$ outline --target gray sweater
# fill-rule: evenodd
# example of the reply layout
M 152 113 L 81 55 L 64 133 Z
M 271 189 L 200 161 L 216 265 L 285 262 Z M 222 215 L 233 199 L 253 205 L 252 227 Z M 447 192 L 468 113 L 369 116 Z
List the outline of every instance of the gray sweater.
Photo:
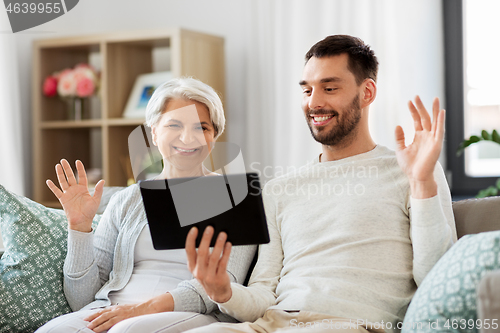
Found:
M 86 309 L 111 305 L 108 296 L 110 291 L 120 290 L 125 287 L 132 274 L 134 265 L 134 251 L 135 245 L 141 231 L 147 222 L 139 186 L 133 185 L 113 195 L 94 233 L 86 233 L 70 230 L 68 236 L 68 251 L 64 266 L 64 289 L 67 300 L 73 310 Z M 174 301 L 174 311 L 195 312 L 205 314 L 211 313 L 220 320 L 230 320 L 225 316 L 220 314 L 216 304 L 209 299 L 201 285 L 193 279 L 188 281 L 183 281 L 173 290 L 164 290 L 172 294 Z M 243 283 L 257 246 L 234 246 L 232 251 L 227 270 L 233 283 Z

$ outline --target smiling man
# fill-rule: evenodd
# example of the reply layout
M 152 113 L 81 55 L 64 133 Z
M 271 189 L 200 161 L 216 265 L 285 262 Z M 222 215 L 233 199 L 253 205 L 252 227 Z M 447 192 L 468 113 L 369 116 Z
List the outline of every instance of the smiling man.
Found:
M 456 239 L 456 234 L 449 191 L 442 168 L 437 161 L 442 148 L 445 112 L 439 109 L 439 100 L 435 99 L 432 107 L 433 121 L 418 96 L 408 106 L 414 120 L 415 136 L 411 145 L 406 146 L 403 129 L 398 126 L 395 131 L 396 153 L 375 143 L 370 134 L 368 122 L 369 107 L 375 98 L 378 63 L 373 51 L 357 37 L 336 35 L 328 37 L 314 45 L 306 55 L 306 62 L 300 84 L 303 94 L 302 108 L 313 138 L 322 144 L 322 153 L 299 172 L 286 175 L 268 182 L 264 190 L 264 201 L 271 242 L 260 247 L 259 257 L 247 288 L 230 282 L 226 269 L 231 247 L 223 233 L 218 236 L 216 245 L 210 254 L 209 242 L 213 235 L 213 229 L 207 229 L 197 252 L 194 243 L 198 230 L 193 229 L 186 241 L 188 267 L 222 311 L 245 323 L 238 324 L 216 324 L 197 329 L 192 332 L 289 332 L 300 328 L 316 332 L 370 332 L 397 331 L 416 288 L 437 261 Z

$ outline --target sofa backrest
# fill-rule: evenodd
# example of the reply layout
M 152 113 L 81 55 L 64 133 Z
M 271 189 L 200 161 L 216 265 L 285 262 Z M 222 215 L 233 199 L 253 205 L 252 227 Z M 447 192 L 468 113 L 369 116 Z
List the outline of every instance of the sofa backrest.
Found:
M 455 218 L 457 237 L 460 238 L 465 235 L 489 231 L 500 230 L 500 196 L 477 199 L 470 199 L 453 202 L 453 210 Z

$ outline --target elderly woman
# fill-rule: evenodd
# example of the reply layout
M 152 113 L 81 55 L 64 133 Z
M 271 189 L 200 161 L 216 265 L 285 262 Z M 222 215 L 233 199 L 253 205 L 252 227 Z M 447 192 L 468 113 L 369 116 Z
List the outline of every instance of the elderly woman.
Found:
M 48 179 L 47 184 L 63 206 L 69 222 L 68 252 L 64 266 L 64 288 L 69 304 L 76 312 L 53 319 L 42 327 L 37 332 L 156 332 L 178 332 L 219 321 L 235 321 L 231 317 L 221 314 L 216 304 L 209 299 L 203 288 L 192 276 L 188 269 L 185 250 L 154 251 L 138 184 L 132 185 L 114 195 L 93 234 L 91 226 L 103 192 L 104 180 L 97 183 L 94 196 L 89 195 L 84 165 L 79 161 L 75 162 L 80 180 L 77 181 L 68 162 L 63 160 L 55 166 L 60 188 Z M 215 141 L 223 131 L 225 121 L 221 100 L 213 89 L 200 81 L 190 78 L 180 78 L 166 82 L 155 91 L 147 107 L 146 116 L 147 125 L 151 127 L 153 142 L 159 149 L 164 161 L 164 167 L 159 177 L 164 178 L 203 176 L 213 174 L 201 164 L 210 152 Z M 256 246 L 235 247 L 230 259 L 227 270 L 233 281 L 242 283 L 255 252 Z

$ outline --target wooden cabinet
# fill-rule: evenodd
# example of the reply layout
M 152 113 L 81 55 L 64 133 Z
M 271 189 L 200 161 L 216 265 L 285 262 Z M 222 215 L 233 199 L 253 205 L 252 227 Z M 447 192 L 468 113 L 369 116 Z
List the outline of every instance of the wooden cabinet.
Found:
M 33 47 L 33 169 L 34 200 L 49 206 L 58 207 L 59 203 L 45 183 L 46 179 L 56 180 L 54 167 L 62 158 L 66 158 L 74 167 L 74 160 L 79 159 L 89 168 L 100 168 L 107 186 L 124 186 L 127 182 L 126 164 L 128 153 L 128 136 L 132 130 L 143 123 L 145 119 L 128 119 L 121 117 L 137 76 L 146 73 L 169 70 L 174 77 L 185 76 L 192 76 L 212 86 L 221 96 L 223 100 L 225 87 L 224 56 L 224 38 L 177 28 L 162 30 L 68 37 L 35 41 Z M 67 120 L 67 103 L 59 98 L 50 98 L 42 95 L 42 83 L 46 76 L 66 68 L 71 68 L 79 63 L 91 63 L 100 70 L 101 75 L 99 95 L 86 101 L 91 117 L 81 120 Z M 225 141 L 223 137 L 218 141 Z

